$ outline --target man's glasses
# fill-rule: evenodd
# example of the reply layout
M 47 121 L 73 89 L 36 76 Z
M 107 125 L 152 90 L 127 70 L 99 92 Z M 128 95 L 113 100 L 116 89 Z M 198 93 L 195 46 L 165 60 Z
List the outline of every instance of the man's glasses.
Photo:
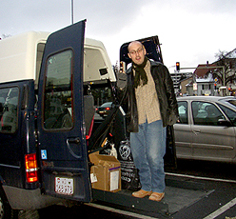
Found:
M 134 55 L 137 53 L 141 53 L 143 51 L 143 47 L 136 50 L 137 51 L 134 50 L 130 51 L 129 54 Z

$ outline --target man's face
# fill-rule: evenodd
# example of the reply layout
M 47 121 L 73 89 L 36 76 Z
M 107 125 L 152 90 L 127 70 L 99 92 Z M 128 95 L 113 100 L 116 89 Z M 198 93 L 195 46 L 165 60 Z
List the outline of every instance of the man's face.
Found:
M 146 51 L 144 47 L 140 42 L 134 41 L 135 42 L 131 42 L 128 47 L 128 51 L 129 51 L 128 55 L 135 64 L 140 65 L 144 62 L 145 54 L 146 56 Z

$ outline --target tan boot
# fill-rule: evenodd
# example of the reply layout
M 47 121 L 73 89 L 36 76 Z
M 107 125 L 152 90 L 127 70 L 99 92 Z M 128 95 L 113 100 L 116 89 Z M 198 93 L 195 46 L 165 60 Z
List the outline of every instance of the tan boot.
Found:
M 132 196 L 139 198 L 143 198 L 152 194 L 152 191 L 147 191 L 140 189 L 142 190 L 136 191 L 138 192 L 134 192 L 133 191 Z
M 150 195 L 149 200 L 155 201 L 159 201 L 158 202 L 162 200 L 164 197 L 165 193 L 160 193 L 154 192 Z

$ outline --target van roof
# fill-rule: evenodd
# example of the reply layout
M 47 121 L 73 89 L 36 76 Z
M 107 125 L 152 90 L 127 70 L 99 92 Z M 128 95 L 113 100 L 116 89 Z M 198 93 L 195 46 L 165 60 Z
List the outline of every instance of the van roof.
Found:
M 43 32 L 35 32 L 31 31 L 31 32 L 24 33 L 19 35 L 10 37 L 2 40 L 0 40 L 0 82 L 5 82 L 26 79 L 35 79 L 36 77 L 35 71 L 36 65 L 37 47 L 39 43 L 45 44 L 49 33 Z
M 36 80 L 36 85 L 38 80 L 40 67 L 45 44 L 47 39 L 50 34 L 49 32 L 39 32 L 32 31 L 25 33 L 0 40 L 0 83 L 14 81 L 19 80 L 32 79 Z M 116 80 L 110 61 L 105 48 L 103 44 L 99 41 L 91 39 L 85 39 L 84 64 L 84 81 L 92 81 L 105 79 L 109 79 L 112 81 Z M 106 69 L 108 73 L 106 74 L 100 74 L 99 70 Z

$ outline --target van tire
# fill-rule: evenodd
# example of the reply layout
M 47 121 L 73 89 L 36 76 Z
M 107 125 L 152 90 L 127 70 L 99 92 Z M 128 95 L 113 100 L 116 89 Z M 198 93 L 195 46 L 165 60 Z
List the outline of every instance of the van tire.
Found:
M 17 210 L 13 210 L 8 202 L 5 194 L 0 184 L 0 219 L 17 219 L 18 217 L 18 212 Z

